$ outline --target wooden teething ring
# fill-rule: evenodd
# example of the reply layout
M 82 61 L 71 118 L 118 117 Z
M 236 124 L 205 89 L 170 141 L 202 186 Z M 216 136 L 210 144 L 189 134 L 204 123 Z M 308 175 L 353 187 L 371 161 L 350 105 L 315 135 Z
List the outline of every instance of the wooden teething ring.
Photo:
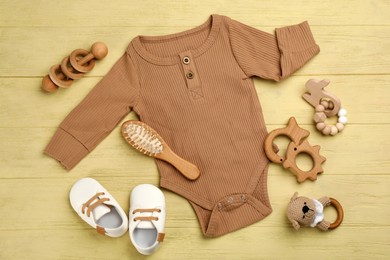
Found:
M 61 69 L 64 74 L 69 78 L 74 79 L 78 79 L 82 78 L 84 74 L 80 72 L 79 72 L 72 67 L 69 60 L 70 60 L 69 57 L 65 57 L 62 61 L 61 65 Z
M 320 105 L 323 100 L 331 101 L 332 105 L 332 106 L 328 107 L 324 112 L 328 118 L 329 117 L 336 115 L 340 109 L 341 105 L 340 99 L 336 96 L 324 90 L 324 89 L 328 84 L 329 86 L 330 81 L 325 79 L 323 80 L 310 79 L 306 84 L 307 92 L 302 97 L 310 104 L 315 108 L 316 106 Z
M 77 71 L 85 73 L 91 71 L 93 68 L 95 64 L 95 60 L 93 59 L 89 60 L 86 64 L 80 64 L 79 61 L 80 60 L 84 57 L 88 55 L 90 53 L 86 50 L 82 49 L 77 49 L 73 51 L 70 56 L 70 62 L 74 69 L 78 70 Z
M 67 78 L 63 73 L 61 70 L 61 68 L 60 64 L 56 64 L 58 65 L 54 65 L 50 68 L 49 75 L 50 79 L 58 86 L 64 88 L 68 88 L 72 85 L 73 81 L 73 79 Z
M 336 209 L 337 213 L 337 218 L 334 222 L 330 224 L 329 229 L 334 229 L 338 227 L 342 222 L 344 217 L 344 213 L 343 209 L 341 205 L 337 200 L 333 198 L 329 198 L 330 200 L 330 205 L 331 205 Z
M 297 181 L 302 182 L 308 178 L 313 181 L 317 179 L 317 174 L 322 173 L 323 171 L 321 164 L 327 159 L 319 154 L 320 146 L 311 146 L 307 140 L 304 140 L 309 136 L 310 132 L 306 130 L 299 127 L 294 117 L 290 117 L 287 127 L 273 130 L 269 134 L 266 138 L 264 144 L 264 149 L 267 156 L 272 162 L 280 164 L 285 168 L 290 168 L 293 173 L 297 176 Z M 274 151 L 273 146 L 274 139 L 278 136 L 282 135 L 289 137 L 291 141 L 287 148 L 286 157 L 281 157 Z M 301 153 L 305 153 L 311 156 L 314 164 L 313 168 L 309 171 L 304 171 L 300 169 L 296 164 L 296 156 Z
M 347 121 L 346 113 L 347 113 L 345 109 L 341 107 L 341 102 L 339 98 L 331 93 L 324 90 L 327 85 L 329 85 L 330 81 L 325 79 L 321 80 L 311 79 L 306 83 L 307 92 L 303 94 L 303 100 L 304 99 L 315 108 L 315 113 L 313 119 L 316 124 L 316 128 L 324 135 L 335 135 L 343 130 Z M 329 117 L 334 116 L 338 114 L 338 123 L 335 125 L 326 125 L 325 120 Z
M 81 49 L 78 49 L 72 52 L 70 56 L 70 62 L 71 64 L 74 68 L 75 69 L 80 72 L 89 72 L 93 68 L 95 63 L 95 59 L 98 60 L 103 59 L 108 53 L 108 49 L 106 45 L 104 43 L 100 42 L 95 42 L 91 47 L 91 51 L 89 52 L 85 50 Z

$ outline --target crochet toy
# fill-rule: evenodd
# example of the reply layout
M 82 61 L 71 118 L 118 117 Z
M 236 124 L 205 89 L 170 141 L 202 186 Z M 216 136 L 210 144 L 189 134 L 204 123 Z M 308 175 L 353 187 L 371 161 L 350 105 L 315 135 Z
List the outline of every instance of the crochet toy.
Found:
M 45 76 L 42 81 L 42 89 L 48 92 L 55 92 L 59 87 L 64 88 L 69 88 L 72 84 L 74 79 L 78 79 L 82 77 L 84 73 L 88 72 L 93 69 L 95 63 L 95 59 L 99 60 L 104 58 L 108 52 L 107 46 L 101 42 L 95 42 L 91 48 L 91 53 L 83 49 L 77 49 L 72 52 L 70 56 L 64 58 L 61 64 L 53 65 L 50 69 L 49 75 Z
M 339 202 L 335 199 L 324 196 L 317 200 L 301 196 L 299 198 L 297 192 L 295 192 L 290 201 L 287 208 L 287 216 L 293 227 L 297 230 L 302 226 L 318 227 L 320 230 L 325 231 L 329 229 L 335 229 L 340 225 L 343 220 L 344 213 L 342 207 Z M 336 220 L 332 224 L 328 221 L 324 220 L 323 208 L 331 204 L 336 210 L 338 215 Z
M 320 81 L 315 79 L 310 79 L 306 84 L 307 92 L 302 96 L 305 100 L 315 108 L 315 113 L 313 119 L 316 124 L 317 130 L 321 131 L 323 135 L 335 135 L 343 130 L 347 121 L 347 113 L 346 109 L 342 108 L 339 98 L 323 89 L 331 82 L 325 79 Z M 329 117 L 334 116 L 338 114 L 338 122 L 334 125 L 326 125 L 325 120 Z

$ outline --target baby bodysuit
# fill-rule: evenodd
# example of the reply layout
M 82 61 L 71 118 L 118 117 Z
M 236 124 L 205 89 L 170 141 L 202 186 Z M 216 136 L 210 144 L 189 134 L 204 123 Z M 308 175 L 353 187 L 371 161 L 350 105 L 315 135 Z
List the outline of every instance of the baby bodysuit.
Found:
M 141 120 L 155 129 L 177 154 L 197 166 L 202 173 L 196 181 L 188 180 L 169 164 L 160 160 L 156 160 L 160 176 L 160 185 L 188 199 L 197 216 L 204 236 L 216 237 L 249 225 L 266 217 L 272 211 L 267 192 L 267 171 L 269 162 L 263 150 L 263 145 L 267 131 L 252 76 L 278 81 L 290 75 L 320 51 L 307 22 L 277 29 L 274 36 L 221 15 L 211 15 L 203 25 L 180 33 L 164 36 L 138 36 L 132 40 L 126 51 L 109 72 L 71 113 L 62 122 L 44 152 L 59 161 L 66 169 L 71 169 L 106 137 L 131 110 L 135 111 Z

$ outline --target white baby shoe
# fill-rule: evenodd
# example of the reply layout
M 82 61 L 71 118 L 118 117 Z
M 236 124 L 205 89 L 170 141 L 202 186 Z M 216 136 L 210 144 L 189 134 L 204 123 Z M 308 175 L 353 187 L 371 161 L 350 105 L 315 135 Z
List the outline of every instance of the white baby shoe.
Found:
M 128 221 L 127 216 L 116 200 L 111 195 L 99 182 L 91 178 L 83 178 L 76 182 L 71 189 L 70 194 L 70 202 L 73 208 L 81 218 L 91 226 L 96 229 L 98 233 L 112 237 L 119 237 L 126 233 L 128 226 Z
M 165 236 L 164 230 L 166 213 L 165 210 L 165 199 L 164 195 L 160 189 L 150 184 L 142 184 L 135 187 L 131 193 L 130 202 L 129 225 L 129 233 L 131 241 L 139 253 L 145 255 L 149 255 L 155 252 L 159 247 Z

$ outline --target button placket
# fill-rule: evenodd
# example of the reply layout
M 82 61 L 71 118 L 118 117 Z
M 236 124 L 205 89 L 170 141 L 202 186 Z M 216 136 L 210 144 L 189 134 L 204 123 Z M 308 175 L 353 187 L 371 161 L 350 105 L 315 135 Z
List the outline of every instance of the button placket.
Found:
M 183 69 L 184 75 L 186 81 L 187 87 L 190 92 L 192 98 L 195 99 L 203 98 L 203 92 L 201 82 L 195 65 L 195 61 L 191 53 L 192 52 L 187 51 L 180 54 L 179 54 L 181 62 L 181 65 Z

